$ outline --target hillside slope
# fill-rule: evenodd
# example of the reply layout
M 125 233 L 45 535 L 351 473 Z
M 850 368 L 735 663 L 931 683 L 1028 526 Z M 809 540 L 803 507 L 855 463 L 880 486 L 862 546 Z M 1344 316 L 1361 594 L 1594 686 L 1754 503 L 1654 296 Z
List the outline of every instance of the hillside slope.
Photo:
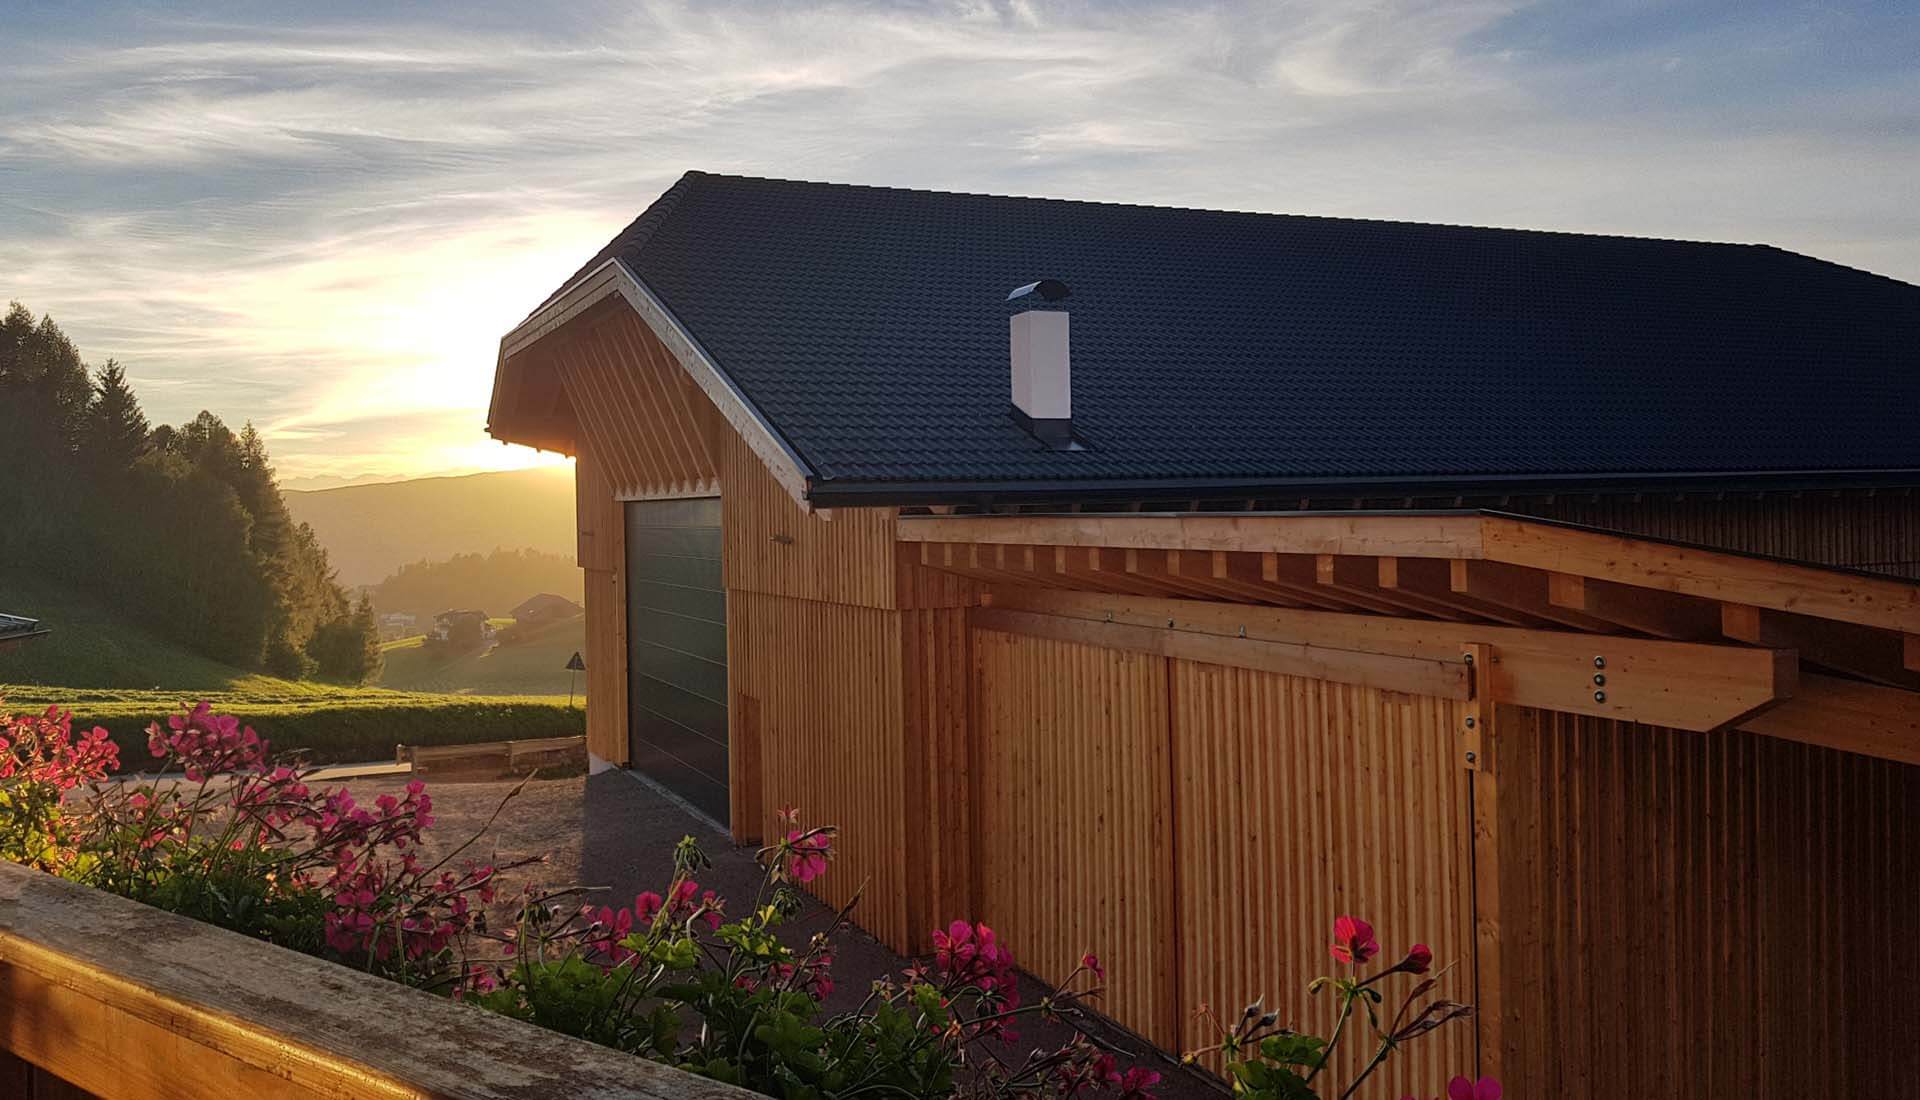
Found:
M 394 690 L 511 695 L 567 695 L 571 678 L 578 687 L 577 700 L 584 700 L 585 676 L 574 677 L 564 668 L 572 654 L 585 650 L 584 616 L 576 616 L 514 641 L 496 645 L 488 652 L 441 657 L 423 645 L 419 636 L 393 642 L 384 647 L 385 665 L 380 686 Z
M 456 554 L 527 548 L 571 556 L 575 552 L 576 534 L 571 468 L 564 466 L 450 477 L 440 477 L 283 494 L 294 520 L 310 524 L 344 585 L 374 585 L 408 562 L 446 559 Z
M 180 691 L 222 691 L 248 677 L 246 673 L 192 651 L 183 642 L 128 622 L 117 610 L 81 592 L 72 591 L 29 573 L 0 566 L 0 610 L 42 620 L 51 633 L 25 644 L 0 651 L 0 694 L 9 686 L 47 685 L 89 688 L 165 689 Z
M 320 762 L 358 761 L 391 756 L 394 744 L 429 745 L 577 735 L 585 729 L 582 705 L 566 706 L 566 653 L 552 654 L 571 643 L 580 618 L 527 641 L 527 650 L 481 669 L 493 679 L 476 681 L 484 694 L 389 690 L 382 687 L 353 687 L 248 674 L 191 652 L 174 639 L 125 623 L 109 605 L 0 565 L 0 608 L 43 620 L 52 633 L 0 652 L 0 692 L 7 713 L 23 713 L 55 706 L 72 710 L 77 726 L 106 725 L 130 768 L 149 764 L 144 727 L 189 701 L 202 699 L 256 727 L 280 749 L 301 749 Z M 509 665 L 526 661 L 523 672 L 509 675 Z

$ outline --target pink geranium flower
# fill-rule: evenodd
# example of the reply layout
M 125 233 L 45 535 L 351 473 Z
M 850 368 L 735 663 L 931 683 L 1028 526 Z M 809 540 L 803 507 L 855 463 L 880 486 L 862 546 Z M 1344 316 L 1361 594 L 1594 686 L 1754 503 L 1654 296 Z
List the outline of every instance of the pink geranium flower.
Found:
M 1432 951 L 1424 944 L 1416 944 L 1409 951 L 1406 957 L 1394 967 L 1394 971 L 1416 974 L 1426 974 L 1431 966 L 1433 959 Z
M 1330 949 L 1331 956 L 1337 961 L 1353 965 L 1364 964 L 1378 952 L 1379 946 L 1372 926 L 1367 922 L 1355 917 L 1344 915 L 1336 919 L 1334 926 L 1334 939 Z
M 1490 1076 L 1484 1076 L 1473 1082 L 1463 1075 L 1454 1077 L 1450 1082 L 1447 1090 L 1448 1100 L 1501 1100 L 1502 1088 L 1498 1080 Z
M 787 869 L 789 875 L 798 883 L 807 883 L 825 873 L 827 866 L 827 858 L 831 851 L 831 840 L 824 834 L 809 836 L 796 829 L 789 832 L 788 839 L 791 853 L 788 858 Z

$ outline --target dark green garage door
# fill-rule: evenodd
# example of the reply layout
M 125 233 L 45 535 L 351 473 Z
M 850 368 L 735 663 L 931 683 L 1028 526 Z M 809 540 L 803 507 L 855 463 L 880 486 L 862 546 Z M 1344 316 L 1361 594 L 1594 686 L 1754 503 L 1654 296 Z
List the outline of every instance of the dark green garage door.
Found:
M 625 513 L 629 657 L 631 765 L 723 823 L 728 820 L 727 658 L 725 600 L 721 568 L 721 504 L 717 497 L 687 500 L 628 502 Z

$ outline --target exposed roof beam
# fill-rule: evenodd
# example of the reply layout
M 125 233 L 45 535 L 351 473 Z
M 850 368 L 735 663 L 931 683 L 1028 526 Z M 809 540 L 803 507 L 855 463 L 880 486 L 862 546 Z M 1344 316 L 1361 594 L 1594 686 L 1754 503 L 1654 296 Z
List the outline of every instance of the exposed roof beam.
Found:
M 1913 633 L 1920 632 L 1920 585 L 1902 580 L 1640 538 L 1610 532 L 1489 515 L 1484 516 L 1476 556 L 1534 568 L 1613 581 L 1634 586 Z
M 1903 661 L 1903 637 L 1910 637 L 1849 623 L 1814 618 L 1745 605 L 1728 603 L 1722 605 L 1722 632 L 1728 638 L 1755 645 L 1797 649 L 1802 659 L 1835 671 L 1910 690 L 1920 690 L 1920 676 L 1906 668 Z
M 1353 684 L 1432 697 L 1464 699 L 1469 695 L 1468 666 L 1456 656 L 1450 660 L 1334 649 L 1322 646 L 1171 629 L 1163 627 L 985 607 L 971 612 L 973 627 L 1110 648 L 1124 649 L 1207 663 Z
M 1720 613 L 1717 602 L 1564 573 L 1545 573 L 1549 601 L 1555 606 L 1575 611 L 1638 632 L 1676 640 L 1708 640 L 1719 635 Z
M 1798 691 L 1789 699 L 1738 722 L 1739 730 L 1811 744 L 1909 764 L 1920 764 L 1920 694 L 1889 687 L 1811 674 L 1802 676 Z
M 1479 557 L 1481 515 L 1465 512 L 1413 516 L 1367 513 L 1252 515 L 1229 513 L 917 516 L 900 518 L 897 537 L 903 541 L 1009 543 L 1296 554 L 1401 555 L 1427 557 Z
M 1409 514 L 1358 513 L 927 516 L 900 518 L 897 537 L 904 541 L 1007 543 L 1092 547 L 1195 550 L 1289 555 L 1430 558 L 1493 562 L 1704 600 L 1736 603 L 1920 635 L 1920 583 L 1494 513 L 1446 512 Z M 1685 629 L 1690 611 L 1669 605 L 1664 611 L 1670 630 Z M 1329 588 L 1378 600 L 1383 593 L 1362 591 L 1338 579 Z M 1563 600 L 1588 599 L 1560 584 Z M 1643 622 L 1657 622 L 1648 604 Z M 1590 606 L 1575 608 L 1606 619 Z
M 1486 681 L 1495 701 L 1694 730 L 1722 728 L 1793 694 L 1798 675 L 1792 651 L 1511 628 L 1486 624 L 1423 620 L 1085 592 L 1015 590 L 993 593 L 992 605 L 1002 609 L 1219 636 L 1248 638 L 1336 650 L 1444 660 L 1456 658 L 1474 644 L 1492 645 L 1494 657 Z

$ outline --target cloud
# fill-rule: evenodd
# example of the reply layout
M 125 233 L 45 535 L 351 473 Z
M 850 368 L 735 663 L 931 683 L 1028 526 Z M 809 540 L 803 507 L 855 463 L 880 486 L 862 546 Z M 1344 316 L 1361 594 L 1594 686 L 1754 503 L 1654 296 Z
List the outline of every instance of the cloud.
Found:
M 523 5 L 253 7 L 183 16 L 172 6 L 23 25 L 0 52 L 0 293 L 55 313 L 91 358 L 124 361 L 157 419 L 182 419 L 202 407 L 261 424 L 288 474 L 390 473 L 501 461 L 480 433 L 497 338 L 685 168 L 976 191 L 1739 240 L 1765 240 L 1907 278 L 1920 277 L 1920 218 L 1905 197 L 1920 148 L 1912 24 L 1871 22 L 1850 11 L 1745 5 L 1672 14 L 1591 4 L 1306 0 L 1269 3 L 920 2 L 583 4 L 526 16 Z

